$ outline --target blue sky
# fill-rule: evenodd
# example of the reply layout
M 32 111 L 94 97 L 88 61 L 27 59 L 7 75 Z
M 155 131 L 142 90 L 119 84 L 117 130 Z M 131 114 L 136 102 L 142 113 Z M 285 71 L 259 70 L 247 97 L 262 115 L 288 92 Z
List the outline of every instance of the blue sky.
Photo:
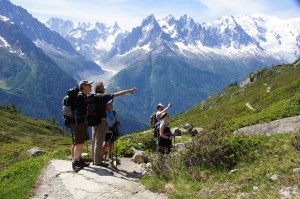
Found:
M 93 23 L 97 21 L 102 22 L 108 25 L 112 25 L 116 22 L 124 29 L 129 30 L 141 24 L 142 20 L 151 14 L 153 14 L 157 19 L 161 19 L 171 14 L 177 19 L 185 14 L 189 16 L 199 23 L 209 21 L 215 20 L 222 16 L 226 16 L 231 15 L 235 17 L 239 16 L 250 15 L 254 13 L 260 13 L 278 17 L 284 19 L 300 17 L 300 0 L 11 0 L 11 2 L 26 9 L 36 18 L 45 23 L 50 17 L 57 17 L 66 20 L 68 19 L 74 22 L 84 21 Z

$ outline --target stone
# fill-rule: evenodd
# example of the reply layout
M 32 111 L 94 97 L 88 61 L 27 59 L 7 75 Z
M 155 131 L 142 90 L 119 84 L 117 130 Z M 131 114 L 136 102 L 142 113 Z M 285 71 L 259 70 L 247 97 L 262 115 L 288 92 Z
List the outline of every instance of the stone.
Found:
M 187 134 L 188 132 L 188 130 L 181 127 L 177 130 L 179 130 L 181 135 Z
M 234 169 L 229 172 L 230 174 L 235 173 L 239 170 L 238 169 Z
M 28 149 L 27 152 L 31 157 L 37 157 L 41 155 L 47 153 L 45 151 L 40 149 L 41 148 L 35 147 L 33 149 L 32 147 L 29 151 Z
M 273 181 L 274 181 L 278 180 L 279 176 L 276 174 L 273 175 L 269 178 Z
M 280 190 L 280 194 L 284 197 L 282 198 L 298 198 L 299 196 L 299 190 L 295 187 L 287 187 L 285 188 Z
M 185 124 L 181 127 L 183 128 L 190 132 L 190 130 L 191 132 L 194 127 L 192 124 L 188 123 Z
M 181 151 L 185 149 L 185 147 L 184 143 L 176 143 L 174 146 L 176 150 L 177 151 Z
M 294 168 L 293 171 L 293 173 L 300 173 L 300 168 Z
M 136 163 L 140 164 L 141 163 L 147 163 L 149 158 L 148 159 L 148 155 L 147 155 L 142 151 L 136 151 L 132 158 L 132 160 Z
M 175 134 L 177 136 L 181 136 L 182 134 L 179 128 L 177 127 L 175 128 L 171 128 L 172 135 L 173 134 Z

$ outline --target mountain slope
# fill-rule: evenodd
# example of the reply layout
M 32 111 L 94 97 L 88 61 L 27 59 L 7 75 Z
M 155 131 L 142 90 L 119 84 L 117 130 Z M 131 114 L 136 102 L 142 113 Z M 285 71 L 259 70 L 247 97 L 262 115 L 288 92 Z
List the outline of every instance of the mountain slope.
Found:
M 9 105 L 14 104 L 25 114 L 30 116 L 42 118 L 50 118 L 54 116 L 58 122 L 61 122 L 61 101 L 67 90 L 69 88 L 77 85 L 76 81 L 59 67 L 59 66 L 29 39 L 16 24 L 5 17 L 0 17 L 0 24 L 0 92 L 1 96 L 0 103 Z
M 249 75 L 245 80 L 241 87 L 232 85 L 221 92 L 209 98 L 187 111 L 172 118 L 173 125 L 178 125 L 190 122 L 196 126 L 200 126 L 204 127 L 215 121 L 225 122 L 225 125 L 232 131 L 242 127 L 292 116 L 300 115 L 300 61 L 299 59 L 292 64 L 288 64 L 275 66 L 269 69 L 262 69 Z
M 72 45 L 61 36 L 57 33 L 49 29 L 43 24 L 33 17 L 24 9 L 22 7 L 16 6 L 7 0 L 2 0 L 0 3 L 0 15 L 5 16 L 9 18 L 20 27 L 24 34 L 29 38 L 49 56 L 65 71 L 70 74 L 78 80 L 86 78 L 92 75 L 97 75 L 103 74 L 101 67 L 96 64 L 92 61 L 86 59 L 72 47 Z

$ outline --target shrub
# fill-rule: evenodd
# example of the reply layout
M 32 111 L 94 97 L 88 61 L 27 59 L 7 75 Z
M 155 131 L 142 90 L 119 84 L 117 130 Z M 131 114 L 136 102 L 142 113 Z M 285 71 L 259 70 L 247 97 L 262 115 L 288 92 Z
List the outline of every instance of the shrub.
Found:
M 295 148 L 296 150 L 300 152 L 300 130 L 299 132 L 295 134 L 292 140 L 292 144 Z
M 117 152 L 118 156 L 131 157 L 132 157 L 133 153 L 133 151 L 132 147 L 136 148 L 137 149 L 141 149 L 139 145 L 136 143 L 132 142 L 129 140 L 125 141 L 127 140 L 120 140 L 115 143 L 114 150 Z
M 187 147 L 187 151 L 184 160 L 187 167 L 195 167 L 200 165 L 204 167 L 213 168 L 221 168 L 230 169 L 236 166 L 239 161 L 249 161 L 254 159 L 255 157 L 254 153 L 260 145 L 260 141 L 255 137 L 246 136 L 242 135 L 233 135 L 223 130 L 208 130 L 197 136 Z
M 120 139 L 118 139 L 116 143 L 118 148 L 118 155 L 128 157 L 134 154 L 133 153 L 132 147 L 133 147 L 140 150 L 148 151 L 152 152 L 156 151 L 156 141 L 153 136 L 154 135 L 149 132 L 144 132 L 146 133 L 141 133 L 131 134 L 124 136 L 120 137 Z

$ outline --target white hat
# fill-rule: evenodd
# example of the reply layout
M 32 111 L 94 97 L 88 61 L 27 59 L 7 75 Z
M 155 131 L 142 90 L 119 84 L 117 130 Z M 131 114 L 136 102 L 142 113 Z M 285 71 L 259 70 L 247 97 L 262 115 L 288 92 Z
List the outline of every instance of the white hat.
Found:
M 157 106 L 157 109 L 159 109 L 159 107 L 166 107 L 161 103 L 160 102 Z
M 87 80 L 82 80 L 81 82 L 80 80 L 79 87 L 81 91 L 83 88 L 83 86 L 88 85 L 94 84 L 93 83 L 93 81 L 90 81 L 90 82 Z

